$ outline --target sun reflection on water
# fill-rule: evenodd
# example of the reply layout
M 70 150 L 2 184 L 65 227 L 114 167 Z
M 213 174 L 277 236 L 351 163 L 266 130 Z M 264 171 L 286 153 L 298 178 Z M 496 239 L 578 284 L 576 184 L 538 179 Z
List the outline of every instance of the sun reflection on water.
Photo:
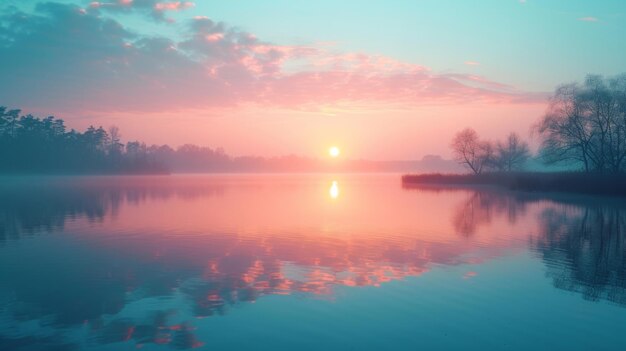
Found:
M 331 186 L 329 190 L 329 194 L 332 199 L 334 199 L 338 198 L 339 194 L 339 189 L 338 182 L 333 180 Z

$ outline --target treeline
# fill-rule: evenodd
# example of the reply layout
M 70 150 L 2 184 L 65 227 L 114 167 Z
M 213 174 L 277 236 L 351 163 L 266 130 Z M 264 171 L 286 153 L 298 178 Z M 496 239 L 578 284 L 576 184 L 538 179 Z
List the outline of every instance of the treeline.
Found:
M 163 163 L 156 161 L 144 144 L 136 142 L 121 143 L 118 129 L 113 127 L 108 131 L 101 127 L 97 128 L 92 126 L 82 133 L 73 129 L 67 130 L 63 120 L 53 117 L 40 118 L 30 115 L 21 115 L 21 111 L 16 109 L 10 110 L 5 107 L 0 107 L 0 173 L 167 173 L 167 168 Z
M 612 174 L 623 174 L 626 170 L 626 73 L 615 77 L 606 78 L 596 75 L 589 75 L 583 84 L 574 83 L 559 86 L 550 100 L 548 111 L 533 128 L 539 137 L 541 142 L 537 158 L 547 165 L 559 165 L 588 172 Z M 507 172 L 523 170 L 531 154 L 527 143 L 516 134 L 512 132 L 504 141 L 492 142 L 480 139 L 477 133 L 471 127 L 458 132 L 452 141 L 451 146 L 455 160 L 476 174 L 492 171 Z
M 237 157 L 230 156 L 221 148 L 203 147 L 189 144 L 174 148 L 167 145 L 148 145 L 138 141 L 122 142 L 118 127 L 105 128 L 93 126 L 82 132 L 67 128 L 62 119 L 52 117 L 40 118 L 30 115 L 22 115 L 20 110 L 11 110 L 0 106 L 0 174 L 157 174 L 173 172 L 195 173 L 208 172 L 378 172 L 456 170 L 457 166 L 454 162 L 444 160 L 438 157 L 428 156 L 421 160 L 406 161 L 328 160 L 291 155 L 276 157 L 243 156 Z
M 190 172 L 232 171 L 262 164 L 267 164 L 268 160 L 259 158 L 231 158 L 220 148 L 215 149 L 193 145 L 184 145 L 175 149 L 167 145 L 148 145 L 139 141 L 130 141 L 122 144 L 120 131 L 116 126 L 106 130 L 102 127 L 91 126 L 81 133 L 73 129 L 68 129 L 62 119 L 53 117 L 39 118 L 32 115 L 22 115 L 20 110 L 0 107 L 0 173 L 27 174 L 55 173 L 63 174 L 162 174 L 175 171 Z
M 516 133 L 512 133 L 503 141 L 494 142 L 481 140 L 475 130 L 467 128 L 457 133 L 451 144 L 454 159 L 471 170 L 474 174 L 480 174 L 486 171 L 504 171 L 509 172 L 523 169 L 526 163 L 531 156 L 528 143 L 522 140 Z

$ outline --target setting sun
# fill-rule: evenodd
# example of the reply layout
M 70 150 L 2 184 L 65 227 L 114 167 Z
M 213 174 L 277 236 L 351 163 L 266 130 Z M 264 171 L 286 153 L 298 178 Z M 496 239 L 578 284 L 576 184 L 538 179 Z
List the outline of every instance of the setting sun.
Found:
M 329 155 L 334 158 L 338 157 L 340 154 L 340 149 L 338 147 L 334 146 L 333 146 L 329 148 Z

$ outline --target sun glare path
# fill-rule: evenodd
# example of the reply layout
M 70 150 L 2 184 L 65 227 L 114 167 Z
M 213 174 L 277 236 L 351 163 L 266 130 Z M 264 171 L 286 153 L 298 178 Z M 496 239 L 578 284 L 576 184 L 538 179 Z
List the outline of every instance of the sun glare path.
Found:
M 334 199 L 338 198 L 339 194 L 339 189 L 337 181 L 332 181 L 332 182 L 331 186 L 329 190 L 329 194 L 332 199 Z

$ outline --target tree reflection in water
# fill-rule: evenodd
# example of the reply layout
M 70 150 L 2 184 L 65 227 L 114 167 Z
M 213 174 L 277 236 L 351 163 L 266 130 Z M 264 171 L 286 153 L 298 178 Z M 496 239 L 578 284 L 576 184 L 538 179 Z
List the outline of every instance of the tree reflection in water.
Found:
M 534 205 L 541 209 L 536 219 L 539 229 L 537 235 L 531 235 L 531 249 L 540 254 L 547 268 L 547 273 L 556 288 L 581 293 L 585 299 L 594 301 L 607 300 L 626 307 L 626 204 L 621 199 L 502 191 L 494 188 L 470 188 L 427 186 L 408 186 L 407 188 L 422 191 L 446 192 L 453 191 L 467 192 L 467 199 L 458 204 L 451 218 L 451 222 L 459 235 L 466 237 L 473 236 L 482 225 L 487 225 L 498 218 L 505 218 L 511 225 L 526 216 L 528 207 Z
M 452 218 L 452 222 L 458 234 L 468 237 L 474 234 L 481 225 L 491 223 L 494 217 L 505 217 L 509 223 L 515 224 L 519 216 L 523 217 L 526 212 L 526 203 L 518 198 L 494 191 L 486 191 L 484 190 L 471 192 L 467 200 L 459 204 Z
M 594 300 L 603 299 L 626 306 L 626 211 L 622 203 L 594 201 L 592 204 L 563 206 L 559 208 L 548 209 L 541 214 L 542 234 L 536 242 L 536 249 L 542 255 L 548 269 L 548 276 L 552 278 L 555 286 L 562 289 L 581 293 L 585 299 Z

